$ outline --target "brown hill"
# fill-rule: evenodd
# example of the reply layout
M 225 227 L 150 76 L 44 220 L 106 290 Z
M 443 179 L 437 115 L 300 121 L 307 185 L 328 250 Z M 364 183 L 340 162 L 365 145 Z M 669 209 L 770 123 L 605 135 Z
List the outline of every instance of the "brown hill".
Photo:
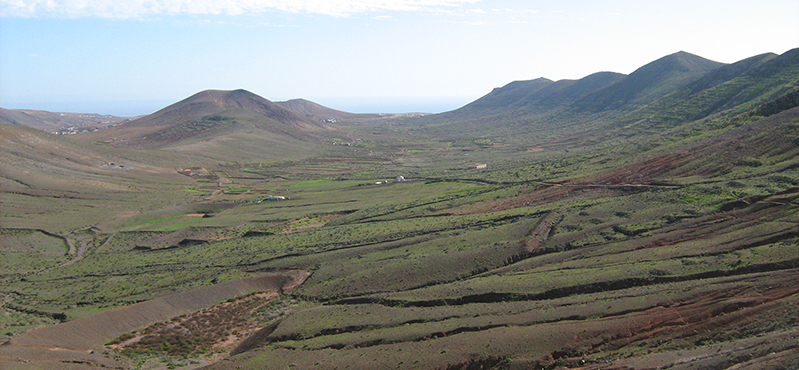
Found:
M 239 134 L 243 132 L 259 135 L 285 136 L 291 139 L 305 141 L 313 138 L 309 133 L 331 128 L 318 121 L 310 119 L 245 90 L 224 91 L 220 90 L 206 90 L 160 110 L 152 114 L 133 121 L 105 133 L 104 137 L 111 137 L 118 145 L 122 145 L 153 149 L 185 144 L 203 140 Z
M 218 90 L 206 90 L 137 120 L 89 135 L 80 135 L 79 140 L 108 143 L 113 146 L 141 149 L 159 149 L 182 153 L 189 153 L 208 158 L 212 161 L 258 161 L 270 158 L 288 159 L 305 157 L 315 151 L 318 134 L 335 129 L 332 125 L 304 116 L 245 90 L 222 91 Z
M 314 102 L 303 99 L 293 99 L 288 101 L 276 102 L 275 104 L 306 117 L 322 122 L 329 123 L 335 123 L 339 121 L 358 121 L 379 118 L 380 116 L 376 114 L 359 114 L 346 112 L 329 108 Z
M 304 130 L 322 129 L 324 126 L 308 120 L 301 116 L 249 91 L 239 89 L 230 91 L 218 90 L 206 90 L 193 95 L 188 98 L 176 103 L 134 122 L 130 126 L 162 125 L 177 120 L 189 120 L 230 110 L 244 110 L 259 114 L 272 119 L 278 122 Z

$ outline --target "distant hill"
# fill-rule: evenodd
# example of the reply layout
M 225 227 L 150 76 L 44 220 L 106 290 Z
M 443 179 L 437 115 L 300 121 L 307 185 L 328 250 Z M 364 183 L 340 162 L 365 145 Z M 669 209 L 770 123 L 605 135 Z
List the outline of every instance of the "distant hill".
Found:
M 275 104 L 304 116 L 321 122 L 330 123 L 335 123 L 339 121 L 355 121 L 379 118 L 378 114 L 358 114 L 341 111 L 329 108 L 308 100 L 302 99 L 294 99 L 286 101 L 275 102 Z
M 164 108 L 152 114 L 129 123 L 126 127 L 150 127 L 154 128 L 175 127 L 200 120 L 208 120 L 215 121 L 214 117 L 233 116 L 237 112 L 254 118 L 258 118 L 275 123 L 280 125 L 270 128 L 288 131 L 284 128 L 290 128 L 290 132 L 307 132 L 329 128 L 319 122 L 309 119 L 257 95 L 245 90 L 224 91 L 220 90 L 206 90 L 193 95 L 188 98 Z M 226 121 L 220 118 L 216 121 Z
M 129 118 L 89 113 L 75 113 L 53 112 L 38 110 L 16 109 L 8 109 L 0 108 L 0 123 L 5 123 L 29 127 L 41 130 L 67 132 L 76 132 L 111 126 L 129 120 Z
M 257 156 L 268 153 L 285 155 L 289 153 L 308 151 L 316 139 L 315 133 L 333 129 L 330 124 L 304 116 L 245 90 L 224 91 L 220 90 L 205 90 L 149 115 L 94 135 L 90 140 L 107 142 L 113 145 L 147 149 L 169 149 L 175 151 L 201 152 L 208 156 L 217 158 Z

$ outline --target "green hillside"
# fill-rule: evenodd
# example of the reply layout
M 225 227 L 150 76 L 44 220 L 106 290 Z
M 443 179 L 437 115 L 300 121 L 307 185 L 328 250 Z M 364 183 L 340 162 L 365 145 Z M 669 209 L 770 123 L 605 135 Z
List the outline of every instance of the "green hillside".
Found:
M 638 69 L 625 78 L 599 91 L 594 92 L 577 102 L 576 106 L 581 110 L 596 112 L 619 109 L 625 110 L 647 104 L 670 93 L 680 87 L 724 65 L 684 52 L 678 52 L 650 63 Z
M 665 126 L 671 126 L 700 119 L 720 112 L 740 113 L 766 101 L 780 97 L 797 89 L 796 78 L 799 73 L 799 50 L 793 50 L 780 56 L 766 55 L 750 58 L 728 66 L 723 67 L 666 97 L 640 110 L 625 120 L 630 121 L 644 119 L 650 124 Z
M 536 93 L 553 84 L 553 81 L 545 78 L 540 78 L 535 80 L 523 81 L 514 81 L 500 88 L 495 89 L 490 93 L 483 97 L 467 105 L 461 109 L 474 111 L 487 110 L 506 109 L 520 103 L 533 101 L 536 97 Z

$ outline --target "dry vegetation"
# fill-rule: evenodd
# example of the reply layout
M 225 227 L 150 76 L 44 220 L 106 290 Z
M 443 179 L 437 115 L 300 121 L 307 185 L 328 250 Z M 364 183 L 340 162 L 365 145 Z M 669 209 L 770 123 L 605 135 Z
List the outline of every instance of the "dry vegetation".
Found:
M 269 293 L 261 293 L 239 298 L 205 309 L 177 317 L 169 321 L 150 326 L 138 332 L 127 333 L 109 342 L 110 348 L 121 350 L 124 354 L 133 353 L 161 352 L 171 356 L 186 356 L 220 350 L 231 350 L 234 344 L 238 343 L 260 329 L 259 323 L 251 318 L 253 313 L 266 305 L 279 295 L 274 292 Z

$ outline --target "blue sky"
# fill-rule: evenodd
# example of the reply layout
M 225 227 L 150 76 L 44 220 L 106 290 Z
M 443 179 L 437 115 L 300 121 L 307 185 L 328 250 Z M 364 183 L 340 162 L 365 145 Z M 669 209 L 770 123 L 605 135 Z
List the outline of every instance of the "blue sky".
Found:
M 552 79 L 578 79 L 597 71 L 629 72 L 660 57 L 682 50 L 727 64 L 765 52 L 781 53 L 799 46 L 799 2 L 792 0 L 731 1 L 673 0 L 667 1 L 397 0 L 0 0 L 0 107 L 128 115 L 146 114 L 205 89 L 246 89 L 274 101 L 303 97 L 336 109 L 359 112 L 444 111 L 454 109 L 512 81 L 544 77 Z

